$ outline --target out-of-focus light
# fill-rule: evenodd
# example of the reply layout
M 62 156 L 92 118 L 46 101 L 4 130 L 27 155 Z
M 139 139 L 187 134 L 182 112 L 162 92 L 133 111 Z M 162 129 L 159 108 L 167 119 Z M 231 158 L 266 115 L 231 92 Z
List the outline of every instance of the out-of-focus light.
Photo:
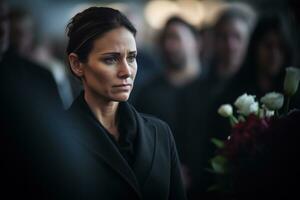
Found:
M 205 9 L 205 16 L 203 19 L 202 23 L 200 24 L 201 26 L 206 25 L 210 25 L 214 24 L 216 19 L 220 12 L 228 6 L 228 3 L 220 0 L 205 0 L 203 1 L 202 2 L 203 6 Z
M 155 29 L 159 29 L 163 27 L 168 18 L 174 15 L 181 17 L 191 24 L 195 26 L 200 27 L 203 23 L 208 24 L 213 23 L 215 17 L 220 9 L 223 7 L 224 3 L 220 0 L 205 0 L 201 1 L 193 0 L 179 0 L 175 1 L 165 0 L 155 0 L 147 3 L 144 12 L 145 18 L 148 23 L 151 27 Z
M 180 8 L 181 12 L 179 13 L 179 17 L 180 16 L 186 20 L 191 24 L 197 26 L 200 24 L 204 17 L 204 15 L 205 11 L 202 3 L 198 1 L 192 0 L 181 0 L 177 2 L 179 3 L 178 4 L 181 9 Z
M 145 18 L 149 25 L 155 29 L 160 29 L 165 23 L 167 19 L 173 15 L 177 15 L 180 11 L 180 9 L 177 3 L 165 0 L 158 0 L 154 1 L 150 1 L 145 7 L 145 11 L 144 9 L 145 14 Z
M 107 4 L 103 6 L 108 7 L 116 9 L 120 11 L 121 12 L 125 12 L 129 9 L 128 2 L 127 4 L 125 3 L 109 3 L 111 4 Z

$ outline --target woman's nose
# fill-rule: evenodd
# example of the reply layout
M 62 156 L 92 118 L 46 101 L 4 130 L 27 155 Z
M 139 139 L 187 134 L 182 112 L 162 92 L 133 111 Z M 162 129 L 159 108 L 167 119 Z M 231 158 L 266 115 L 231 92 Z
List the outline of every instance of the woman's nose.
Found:
M 121 63 L 120 64 L 118 72 L 118 77 L 123 78 L 127 78 L 131 76 L 132 74 L 130 67 L 128 64 L 128 63 L 126 60 Z

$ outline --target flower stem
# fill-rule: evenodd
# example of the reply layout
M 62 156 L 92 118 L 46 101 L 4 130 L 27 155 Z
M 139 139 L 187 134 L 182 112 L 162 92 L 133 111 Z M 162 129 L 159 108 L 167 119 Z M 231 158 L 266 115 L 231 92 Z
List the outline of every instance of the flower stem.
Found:
M 290 96 L 287 96 L 286 100 L 287 99 L 285 106 L 285 112 L 284 112 L 286 116 L 289 110 L 290 98 Z
M 279 111 L 277 110 L 275 110 L 275 114 L 276 118 L 279 118 Z
M 230 123 L 232 127 L 239 122 L 238 121 L 232 114 L 231 116 L 229 116 Z

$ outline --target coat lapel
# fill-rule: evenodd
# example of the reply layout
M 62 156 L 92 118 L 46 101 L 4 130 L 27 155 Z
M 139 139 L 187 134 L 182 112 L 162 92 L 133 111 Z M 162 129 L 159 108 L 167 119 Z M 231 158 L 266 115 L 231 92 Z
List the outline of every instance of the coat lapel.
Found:
M 123 178 L 128 182 L 137 193 L 141 197 L 142 197 L 139 184 L 137 179 L 133 171 L 121 154 L 115 145 L 111 140 L 106 134 L 104 129 L 100 125 L 92 116 L 82 113 L 78 113 L 75 115 L 81 115 L 79 120 L 84 120 L 84 127 L 77 128 L 74 132 L 76 132 L 75 136 L 79 141 L 82 144 L 92 153 L 96 154 L 98 156 L 108 164 L 114 170 Z M 77 109 L 72 109 L 76 111 L 80 110 L 80 111 L 88 109 L 87 105 L 83 105 L 81 101 L 73 106 Z M 87 134 L 87 132 L 88 131 L 91 133 Z M 82 124 L 82 121 L 78 122 Z M 91 112 L 90 110 L 87 111 Z
M 150 174 L 153 165 L 153 161 L 155 157 L 156 147 L 157 141 L 156 137 L 157 131 L 155 127 L 153 125 L 142 119 L 142 118 L 135 110 L 136 119 L 137 117 L 138 129 L 137 145 L 136 150 L 137 154 L 136 155 L 136 159 L 133 168 L 141 187 L 146 182 L 147 178 Z

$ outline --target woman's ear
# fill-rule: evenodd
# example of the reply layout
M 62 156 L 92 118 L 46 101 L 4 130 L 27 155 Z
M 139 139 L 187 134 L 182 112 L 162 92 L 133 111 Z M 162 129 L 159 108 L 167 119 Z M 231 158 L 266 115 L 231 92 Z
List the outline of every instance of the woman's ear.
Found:
M 83 75 L 83 65 L 80 61 L 77 54 L 73 53 L 70 53 L 68 56 L 69 61 L 72 72 L 78 77 L 81 78 Z

